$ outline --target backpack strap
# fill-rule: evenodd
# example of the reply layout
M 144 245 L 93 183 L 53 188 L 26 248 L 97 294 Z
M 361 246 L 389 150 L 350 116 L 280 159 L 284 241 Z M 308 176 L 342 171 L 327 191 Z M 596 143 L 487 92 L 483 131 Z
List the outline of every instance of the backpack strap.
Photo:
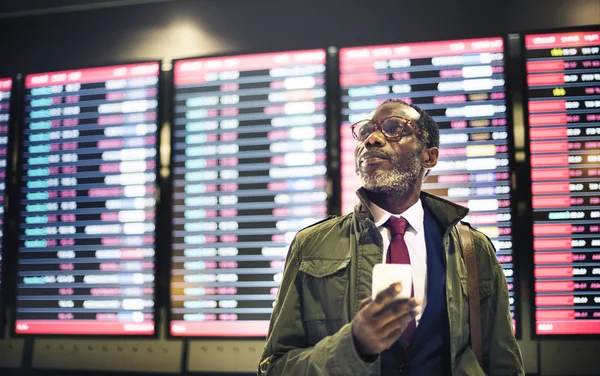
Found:
M 462 255 L 466 265 L 468 277 L 469 301 L 470 340 L 472 349 L 481 368 L 484 369 L 482 345 L 482 335 L 480 311 L 479 286 L 479 281 L 477 264 L 473 237 L 470 229 L 467 225 L 461 224 L 457 224 L 459 239 L 462 251 Z

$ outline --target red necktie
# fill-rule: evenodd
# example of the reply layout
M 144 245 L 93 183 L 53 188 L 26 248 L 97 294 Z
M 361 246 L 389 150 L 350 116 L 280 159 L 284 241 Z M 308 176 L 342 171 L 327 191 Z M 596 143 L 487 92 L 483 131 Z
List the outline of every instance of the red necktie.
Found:
M 404 238 L 405 232 L 408 226 L 408 221 L 404 218 L 400 218 L 390 217 L 387 223 L 392 235 L 391 240 L 386 259 L 386 263 L 403 264 L 411 264 L 408 248 Z M 401 337 L 409 345 L 416 329 L 416 321 L 413 319 L 405 329 Z M 411 283 L 411 297 L 414 297 L 414 288 Z M 402 286 L 403 289 L 408 287 L 406 286 Z

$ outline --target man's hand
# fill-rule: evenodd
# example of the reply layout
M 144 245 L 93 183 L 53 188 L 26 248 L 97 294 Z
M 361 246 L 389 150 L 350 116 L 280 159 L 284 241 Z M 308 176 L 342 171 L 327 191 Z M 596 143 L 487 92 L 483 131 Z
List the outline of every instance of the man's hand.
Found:
M 399 283 L 394 283 L 377 295 L 374 301 L 369 297 L 361 302 L 360 310 L 352 321 L 352 332 L 358 352 L 362 356 L 366 358 L 378 354 L 387 349 L 396 341 L 397 341 L 407 326 L 415 317 L 420 311 L 420 301 L 414 298 L 398 301 L 392 301 L 395 296 L 400 292 L 402 288 Z

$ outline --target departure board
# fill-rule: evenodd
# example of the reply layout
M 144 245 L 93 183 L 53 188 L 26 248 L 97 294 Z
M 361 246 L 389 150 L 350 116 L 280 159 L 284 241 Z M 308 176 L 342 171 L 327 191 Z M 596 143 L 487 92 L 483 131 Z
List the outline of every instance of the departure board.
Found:
M 15 331 L 22 334 L 93 335 L 150 335 L 154 333 L 155 223 L 155 201 L 157 130 L 157 104 L 159 64 L 155 62 L 30 75 L 26 76 L 25 109 L 21 163 L 21 188 L 16 315 Z
M 354 151 L 357 145 L 351 134 L 351 124 L 369 118 L 372 111 L 380 104 L 390 99 L 399 99 L 418 106 L 432 116 L 440 127 L 440 156 L 437 166 L 432 170 L 422 186 L 423 190 L 470 208 L 470 214 L 464 219 L 489 237 L 497 250 L 497 256 L 503 267 L 509 288 L 511 313 L 515 327 L 515 297 L 514 293 L 509 160 L 503 38 L 492 38 L 350 48 L 340 49 L 341 106 L 342 110 L 341 143 L 342 214 L 351 212 L 358 199 L 354 192 L 362 185 L 355 171 Z
M 173 240 L 171 294 L 171 334 L 175 336 L 231 336 L 246 337 L 267 336 L 270 317 L 281 280 L 288 248 L 298 230 L 322 219 L 326 214 L 326 173 L 325 50 L 312 50 L 177 61 L 174 66 L 175 92 L 175 110 L 173 152 Z
M 12 79 L 8 78 L 0 78 L 0 326 L 2 323 L 2 318 L 4 310 L 2 299 L 2 277 L 3 239 L 4 217 L 6 184 L 7 162 L 8 132 L 10 117 L 10 107 L 12 84 Z
M 600 334 L 600 30 L 585 32 L 576 32 L 530 35 L 525 36 L 528 98 L 534 247 L 535 309 L 536 335 L 571 335 Z

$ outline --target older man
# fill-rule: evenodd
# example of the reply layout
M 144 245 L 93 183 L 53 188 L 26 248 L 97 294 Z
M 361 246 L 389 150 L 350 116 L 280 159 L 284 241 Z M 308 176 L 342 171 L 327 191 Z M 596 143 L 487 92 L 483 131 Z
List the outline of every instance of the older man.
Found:
M 524 375 L 522 357 L 513 334 L 506 280 L 491 243 L 484 234 L 471 229 L 478 264 L 483 347 L 483 368 L 479 363 L 470 345 L 468 278 L 455 225 L 468 213 L 467 209 L 421 191 L 422 181 L 437 162 L 439 153 L 439 129 L 434 120 L 419 108 L 400 101 L 389 101 L 378 107 L 369 119 L 353 124 L 352 129 L 356 141 L 356 171 L 364 186 L 357 192 L 360 200 L 353 213 L 321 222 L 299 232 L 290 248 L 278 297 L 271 319 L 268 339 L 259 366 L 259 374 L 274 376 L 317 375 L 335 376 L 362 375 Z M 379 263 L 408 263 L 412 272 L 412 286 L 392 285 L 374 300 L 370 298 L 373 267 Z M 410 300 L 392 300 L 402 289 L 410 289 Z

